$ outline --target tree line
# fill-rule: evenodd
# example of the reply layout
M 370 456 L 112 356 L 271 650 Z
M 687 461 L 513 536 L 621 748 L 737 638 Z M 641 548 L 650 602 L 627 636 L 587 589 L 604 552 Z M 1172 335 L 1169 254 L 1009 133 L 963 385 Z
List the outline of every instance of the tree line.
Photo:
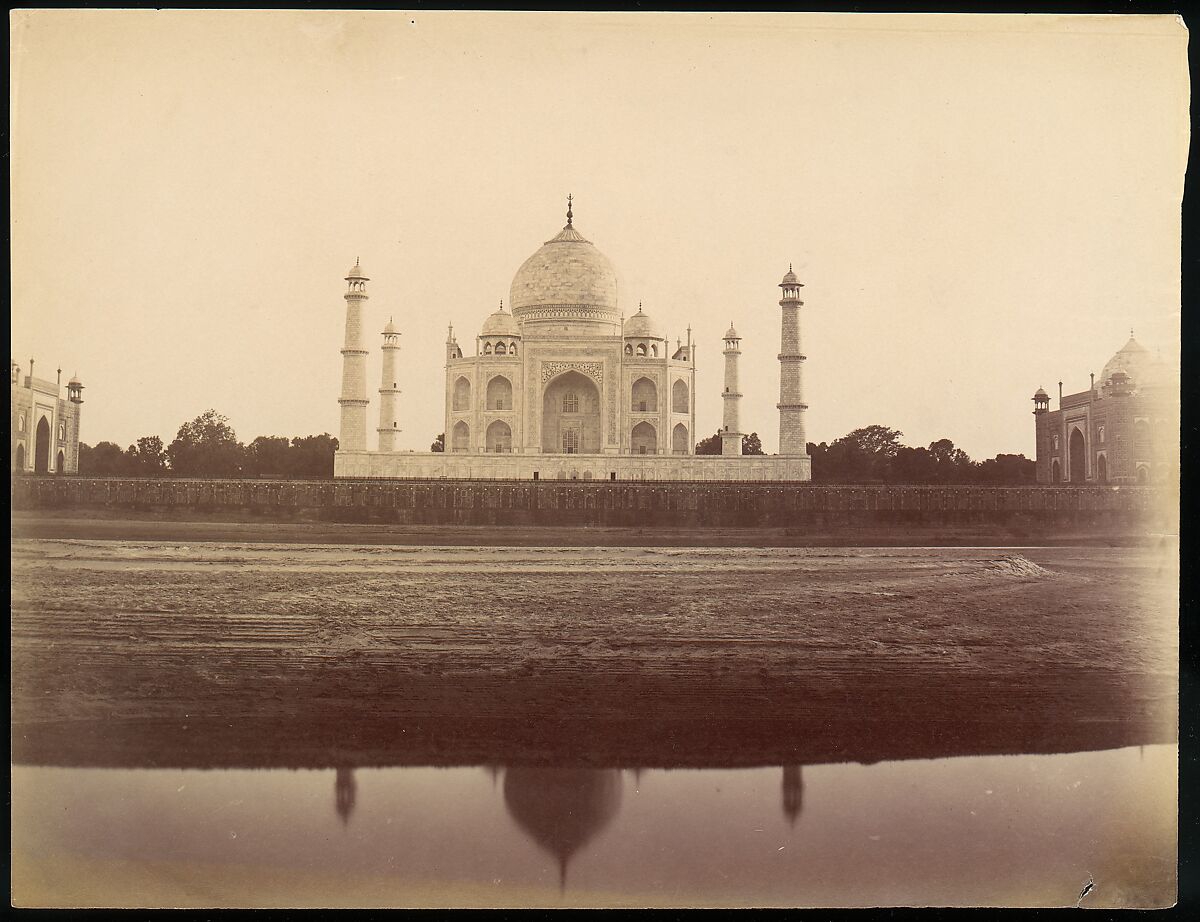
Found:
M 812 460 L 812 481 L 818 483 L 983 484 L 1023 485 L 1036 483 L 1036 463 L 1022 454 L 999 454 L 994 458 L 975 462 L 949 439 L 939 439 L 924 447 L 911 447 L 901 443 L 902 432 L 880 425 L 872 425 L 853 431 L 830 443 L 807 443 L 807 450 Z
M 173 441 L 167 446 L 159 436 L 144 436 L 124 450 L 114 443 L 103 441 L 93 446 L 80 444 L 79 471 L 80 475 L 146 477 L 178 476 L 183 477 L 328 478 L 333 476 L 333 457 L 339 441 L 327 433 L 302 437 L 259 436 L 248 444 L 240 443 L 226 417 L 210 409 L 193 420 L 182 425 Z
M 333 476 L 333 459 L 339 441 L 327 433 L 302 437 L 259 436 L 248 444 L 241 444 L 227 418 L 211 409 L 180 427 L 174 440 L 166 446 L 158 436 L 144 436 L 124 450 L 112 442 L 80 446 L 79 473 L 84 475 L 150 477 L 168 476 L 201 477 L 326 478 Z M 1020 454 L 999 454 L 994 458 L 975 462 L 949 439 L 940 439 L 923 448 L 902 444 L 903 433 L 880 424 L 854 430 L 830 443 L 808 443 L 807 449 L 812 461 L 812 481 L 818 483 L 1000 484 L 1017 485 L 1036 483 L 1036 463 Z M 720 455 L 722 435 L 719 431 L 696 444 L 697 455 Z M 764 455 L 757 433 L 743 435 L 743 455 Z M 444 436 L 440 434 L 430 449 L 444 451 Z
M 925 447 L 912 447 L 901 443 L 902 432 L 882 425 L 871 425 L 853 431 L 831 443 L 807 443 L 807 451 L 811 458 L 812 481 L 817 483 L 995 484 L 1018 485 L 1036 483 L 1036 463 L 1020 454 L 999 454 L 993 459 L 974 461 L 949 439 L 940 439 Z M 721 435 L 719 431 L 696 444 L 696 455 L 721 455 Z M 742 455 L 763 455 L 761 441 L 755 432 L 742 437 Z

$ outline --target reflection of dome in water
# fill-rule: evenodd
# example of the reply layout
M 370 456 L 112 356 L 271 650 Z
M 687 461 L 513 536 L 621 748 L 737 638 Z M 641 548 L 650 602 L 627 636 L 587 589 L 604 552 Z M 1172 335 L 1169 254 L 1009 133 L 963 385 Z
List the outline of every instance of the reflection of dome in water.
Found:
M 619 770 L 563 769 L 528 767 L 509 767 L 504 773 L 504 799 L 513 820 L 543 848 L 559 859 L 561 883 L 565 884 L 567 864 L 571 856 L 585 845 L 607 825 L 618 812 L 621 800 L 622 780 Z

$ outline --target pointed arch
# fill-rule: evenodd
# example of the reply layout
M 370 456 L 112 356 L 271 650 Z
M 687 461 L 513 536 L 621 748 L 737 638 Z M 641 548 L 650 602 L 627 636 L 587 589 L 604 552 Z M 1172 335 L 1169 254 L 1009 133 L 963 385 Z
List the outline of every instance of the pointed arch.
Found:
M 1068 441 L 1068 469 L 1070 481 L 1074 483 L 1083 483 L 1087 480 L 1086 459 L 1086 449 L 1085 438 L 1081 429 L 1076 427 L 1072 429 Z
M 1101 483 L 1106 483 L 1108 479 L 1107 461 L 1105 453 L 1100 453 L 1097 458 L 1097 480 Z
M 466 422 L 459 420 L 452 429 L 451 446 L 451 452 L 468 452 L 470 449 L 470 428 Z
M 682 423 L 677 423 L 674 427 L 672 433 L 672 454 L 687 454 L 689 446 L 687 427 Z
M 512 449 L 512 438 L 511 429 L 508 423 L 502 420 L 495 420 L 487 427 L 485 451 L 496 453 L 510 453 Z
M 595 381 L 576 370 L 569 370 L 549 380 L 542 394 L 542 423 L 541 448 L 544 453 L 570 453 L 599 454 L 602 437 L 601 396 Z
M 645 377 L 641 377 L 633 382 L 631 393 L 631 408 L 633 412 L 657 412 L 657 387 L 652 379 Z
M 50 456 L 50 426 L 46 417 L 42 415 L 37 425 L 35 435 L 35 473 L 48 473 Z
M 452 408 L 457 411 L 469 410 L 471 406 L 471 382 L 464 376 L 460 376 L 455 382 L 454 387 L 452 404 Z
M 631 452 L 635 454 L 657 454 L 657 432 L 654 426 L 648 421 L 642 421 L 633 427 L 630 440 Z
M 688 386 L 685 381 L 681 379 L 677 379 L 672 386 L 672 411 L 676 413 L 688 413 L 690 408 L 689 403 L 689 391 Z
M 23 443 L 17 445 L 14 463 L 14 469 L 18 472 L 24 472 L 25 468 L 25 447 Z
M 503 375 L 496 375 L 488 381 L 486 393 L 486 406 L 488 410 L 499 410 L 504 411 L 513 409 L 513 389 L 510 379 Z

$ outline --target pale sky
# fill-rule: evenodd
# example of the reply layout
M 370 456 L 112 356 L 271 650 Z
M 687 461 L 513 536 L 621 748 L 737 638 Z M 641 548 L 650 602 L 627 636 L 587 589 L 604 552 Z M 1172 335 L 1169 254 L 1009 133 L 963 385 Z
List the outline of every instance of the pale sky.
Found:
M 338 432 L 345 273 L 358 257 L 369 275 L 369 445 L 375 446 L 382 327 L 392 316 L 402 334 L 400 448 L 424 450 L 443 427 L 444 344 L 450 321 L 466 353 L 523 261 L 564 225 L 566 193 L 575 194 L 575 225 L 615 263 L 625 315 L 641 302 L 672 342 L 691 324 L 697 343 L 698 438 L 717 431 L 721 412 L 721 336 L 732 320 L 742 335 L 742 424 L 774 452 L 778 434 L 779 282 L 791 261 L 802 281 L 808 440 L 826 442 L 873 422 L 899 428 L 912 446 L 947 436 L 975 458 L 1033 450 L 1032 391 L 1080 391 L 1129 336 L 1179 361 L 1180 208 L 1188 139 L 1187 31 L 1175 17 L 755 14 L 605 14 L 40 10 L 11 12 L 13 358 L 42 378 L 77 373 L 85 385 L 82 440 L 127 445 L 143 434 L 171 439 L 180 425 L 211 406 L 229 417 L 240 438 Z

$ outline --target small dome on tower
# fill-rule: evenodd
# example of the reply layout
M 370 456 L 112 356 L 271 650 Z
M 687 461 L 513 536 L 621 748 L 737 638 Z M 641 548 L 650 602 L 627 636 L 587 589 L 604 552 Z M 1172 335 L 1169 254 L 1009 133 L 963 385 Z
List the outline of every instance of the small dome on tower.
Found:
M 1048 398 L 1048 395 L 1042 387 L 1039 387 L 1035 393 L 1034 399 L 1043 398 Z
M 740 336 L 736 330 L 732 323 L 729 329 L 724 336 L 724 339 L 728 340 L 731 339 L 740 339 Z
M 789 264 L 789 269 L 783 278 L 781 285 L 794 285 L 798 283 L 798 279 L 793 270 L 791 264 Z
M 384 334 L 396 334 L 397 332 L 396 328 L 393 321 L 393 318 L 389 318 L 389 320 L 385 327 L 383 331 Z
M 369 280 L 362 269 L 357 259 L 355 265 L 351 267 L 346 276 L 346 280 Z
M 72 376 L 69 382 L 68 381 L 69 385 L 81 385 L 81 383 L 77 376 Z
M 659 333 L 651 318 L 645 314 L 640 303 L 638 312 L 624 322 L 623 335 L 627 337 L 661 339 L 663 338 Z
M 512 315 L 504 310 L 502 301 L 499 310 L 490 315 L 485 320 L 481 332 L 481 336 L 494 336 L 517 337 L 521 335 L 518 324 Z

